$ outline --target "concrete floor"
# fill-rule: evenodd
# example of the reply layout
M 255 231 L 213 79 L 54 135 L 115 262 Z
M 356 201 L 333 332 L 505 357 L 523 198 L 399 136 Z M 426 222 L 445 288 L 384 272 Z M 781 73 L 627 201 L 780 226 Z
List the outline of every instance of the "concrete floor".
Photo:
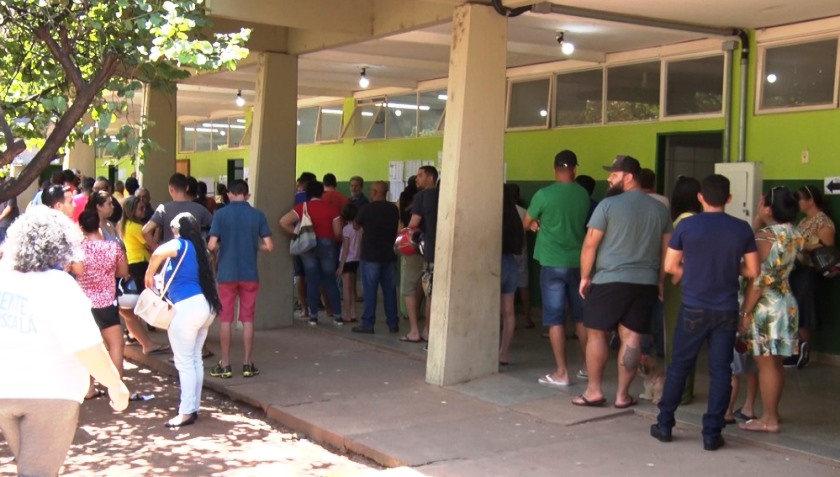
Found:
M 550 370 L 552 362 L 548 340 L 541 337 L 541 329 L 517 330 L 511 357 L 512 364 L 498 374 L 445 388 L 425 384 L 425 353 L 420 344 L 403 343 L 380 322 L 374 335 L 351 334 L 350 326 L 337 327 L 324 318 L 316 329 L 297 319 L 292 328 L 258 332 L 254 360 L 263 372 L 256 378 L 242 379 L 239 334 L 235 335 L 232 363 L 235 378 L 224 380 L 206 376 L 205 386 L 263 409 L 269 417 L 313 440 L 346 452 L 357 453 L 389 467 L 404 467 L 408 475 L 467 476 L 645 475 L 720 475 L 840 475 L 840 440 L 838 436 L 840 413 L 834 406 L 840 369 L 816 364 L 801 371 L 789 370 L 782 410 L 785 421 L 780 435 L 746 433 L 736 428 L 725 430 L 727 446 L 715 453 L 703 452 L 699 424 L 705 405 L 706 378 L 700 364 L 695 402 L 680 409 L 674 443 L 662 444 L 649 437 L 648 430 L 656 410 L 649 402 L 628 410 L 571 406 L 570 397 L 583 391 L 583 383 L 564 388 L 551 388 L 538 384 L 536 379 Z M 144 357 L 129 347 L 127 356 L 162 371 L 175 372 L 164 356 Z M 611 363 L 605 376 L 605 394 L 613 401 L 616 370 Z M 581 357 L 575 341 L 568 341 L 571 372 L 576 372 Z M 211 349 L 218 350 L 216 325 L 207 341 Z M 166 335 L 157 332 L 153 339 L 163 342 Z M 633 392 L 642 392 L 641 382 L 635 382 Z

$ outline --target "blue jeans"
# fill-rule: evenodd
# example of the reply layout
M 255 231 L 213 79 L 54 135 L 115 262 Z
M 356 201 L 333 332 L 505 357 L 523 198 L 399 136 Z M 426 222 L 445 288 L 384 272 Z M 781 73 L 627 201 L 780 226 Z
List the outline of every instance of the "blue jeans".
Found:
M 580 279 L 580 268 L 570 268 L 542 266 L 540 272 L 540 284 L 543 307 L 543 326 L 563 325 L 565 321 L 566 301 L 568 299 L 572 319 L 576 324 L 583 321 L 583 300 L 579 293 Z
M 300 256 L 304 266 L 307 290 L 307 299 L 311 317 L 317 317 L 320 298 L 320 290 L 323 285 L 336 317 L 341 315 L 341 304 L 336 275 L 336 252 L 334 240 L 327 238 L 318 238 L 316 247 L 310 251 Z
M 386 321 L 390 329 L 398 328 L 399 322 L 397 311 L 396 290 L 396 271 L 395 262 L 382 262 L 360 261 L 360 271 L 364 300 L 364 308 L 361 320 L 363 328 L 373 328 L 375 323 L 376 315 L 378 289 L 381 285 L 382 289 Z
M 703 437 L 713 438 L 719 436 L 724 425 L 724 416 L 730 399 L 731 387 L 731 368 L 738 318 L 738 311 L 719 311 L 681 306 L 674 337 L 672 362 L 668 369 L 663 395 L 659 404 L 658 426 L 663 429 L 670 429 L 675 425 L 674 414 L 681 400 L 687 377 L 694 369 L 699 352 L 704 342 L 708 342 L 708 352 L 710 380 L 707 410 L 703 417 Z

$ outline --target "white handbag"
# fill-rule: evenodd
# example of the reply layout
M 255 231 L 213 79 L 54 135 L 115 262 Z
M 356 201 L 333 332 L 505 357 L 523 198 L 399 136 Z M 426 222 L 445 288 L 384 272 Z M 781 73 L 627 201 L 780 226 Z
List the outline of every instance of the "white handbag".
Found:
M 189 245 L 189 241 L 184 241 L 185 245 L 184 251 L 174 271 L 162 289 L 159 295 L 153 288 L 147 288 L 140 294 L 133 312 L 150 325 L 165 330 L 169 328 L 175 313 L 174 304 L 166 297 L 166 293 L 179 269 L 181 264 L 186 256 Z M 168 258 L 163 268 L 165 270 L 169 262 Z

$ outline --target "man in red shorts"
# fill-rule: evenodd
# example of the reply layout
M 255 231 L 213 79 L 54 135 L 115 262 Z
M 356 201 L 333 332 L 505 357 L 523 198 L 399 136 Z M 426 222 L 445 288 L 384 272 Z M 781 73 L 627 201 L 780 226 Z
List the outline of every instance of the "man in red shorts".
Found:
M 239 297 L 239 319 L 244 327 L 243 338 L 244 346 L 243 377 L 255 377 L 259 372 L 252 360 L 254 329 L 255 304 L 259 286 L 257 266 L 257 255 L 260 250 L 269 252 L 274 249 L 270 230 L 263 212 L 251 206 L 247 201 L 249 194 L 248 184 L 243 180 L 235 180 L 229 185 L 228 192 L 230 203 L 216 212 L 211 226 L 208 247 L 211 251 L 219 249 L 218 273 L 219 293 L 222 306 L 219 316 L 220 324 L 220 340 L 222 359 L 210 372 L 213 377 L 229 378 L 233 375 L 230 364 L 231 328 L 234 316 L 236 298 Z

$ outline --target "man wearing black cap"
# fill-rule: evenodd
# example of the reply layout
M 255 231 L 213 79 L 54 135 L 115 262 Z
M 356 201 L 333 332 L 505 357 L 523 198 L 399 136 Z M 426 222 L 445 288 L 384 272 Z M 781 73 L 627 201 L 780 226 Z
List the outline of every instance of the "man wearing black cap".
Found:
M 608 195 L 596 208 L 590 220 L 581 255 L 581 278 L 579 293 L 585 298 L 584 321 L 588 336 L 586 361 L 589 378 L 587 389 L 579 396 L 571 400 L 573 404 L 583 406 L 602 406 L 607 402 L 601 388 L 602 373 L 608 358 L 607 334 L 617 328 L 621 343 L 618 359 L 618 386 L 614 407 L 621 409 L 636 405 L 637 401 L 629 394 L 629 388 L 636 373 L 641 355 L 641 336 L 649 332 L 651 312 L 664 287 L 664 273 L 661 269 L 662 257 L 671 234 L 672 226 L 667 208 L 641 190 L 639 182 L 641 167 L 637 159 L 628 156 L 618 156 L 611 166 L 606 166 L 610 188 Z
M 538 379 L 539 383 L 550 386 L 569 386 L 570 378 L 566 363 L 564 323 L 567 303 L 583 350 L 586 350 L 586 332 L 583 326 L 583 301 L 578 292 L 580 280 L 580 257 L 585 231 L 585 225 L 590 203 L 588 194 L 584 188 L 575 182 L 575 175 L 578 162 L 575 154 L 569 150 L 563 150 L 556 155 L 554 165 L 556 183 L 537 191 L 524 218 L 524 226 L 537 233 L 534 257 L 541 265 L 540 283 L 543 306 L 543 325 L 549 328 L 549 337 L 557 368 Z M 585 378 L 585 374 L 579 371 L 578 378 Z

